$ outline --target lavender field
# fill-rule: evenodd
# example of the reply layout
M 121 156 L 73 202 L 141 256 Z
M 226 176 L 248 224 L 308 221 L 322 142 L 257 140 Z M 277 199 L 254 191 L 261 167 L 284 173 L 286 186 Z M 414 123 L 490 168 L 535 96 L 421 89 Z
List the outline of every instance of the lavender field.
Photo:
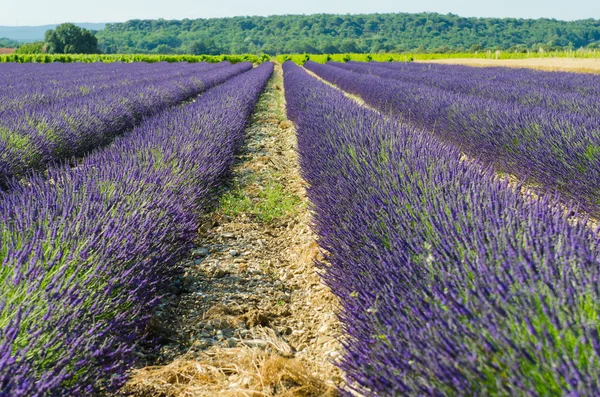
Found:
M 600 202 L 600 135 L 597 98 L 600 82 L 597 76 L 495 68 L 485 69 L 456 66 L 426 65 L 402 65 L 389 67 L 355 63 L 348 65 L 332 63 L 323 66 L 309 61 L 305 67 L 350 93 L 357 94 L 369 105 L 385 114 L 393 116 L 410 124 L 424 128 L 451 143 L 470 156 L 551 193 L 559 190 L 566 200 L 574 200 L 587 212 L 597 215 Z
M 600 105 L 600 76 L 516 69 L 387 62 L 306 62 L 303 67 L 289 62 L 254 65 L 248 63 L 2 64 L 0 74 L 0 396 L 158 395 L 365 396 L 594 396 L 600 394 Z M 161 338 L 152 333 L 168 302 L 175 307 L 167 321 L 181 333 Z M 182 353 L 155 353 L 163 347 L 178 346 Z M 159 358 L 139 360 L 149 350 Z
M 318 64 L 308 61 L 304 67 L 339 88 L 329 87 L 290 62 L 284 64 L 288 115 L 297 125 L 301 169 L 307 182 L 319 244 L 325 250 L 324 281 L 340 299 L 345 352 L 339 364 L 349 378 L 342 395 L 500 395 L 504 396 L 597 395 L 600 390 L 599 278 L 600 252 L 597 222 L 599 192 L 598 77 L 508 69 L 413 64 L 341 63 Z M 340 89 L 360 97 L 371 110 L 346 97 Z
M 40 170 L 50 163 L 82 155 L 109 142 L 115 137 L 139 123 L 142 119 L 199 94 L 233 76 L 252 68 L 248 62 L 235 65 L 226 62 L 218 64 L 183 64 L 117 64 L 67 65 L 10 64 L 3 67 L 0 83 L 4 88 L 0 97 L 0 185 L 7 185 L 11 179 L 25 175 L 32 170 Z
M 215 199 L 215 189 L 227 174 L 235 153 L 243 141 L 245 127 L 257 99 L 272 71 L 272 63 L 266 63 L 253 69 L 250 63 L 234 65 L 144 66 L 117 66 L 131 68 L 132 80 L 128 82 L 104 78 L 108 83 L 98 83 L 93 93 L 83 95 L 67 83 L 47 92 L 18 92 L 32 107 L 16 106 L 2 114 L 2 122 L 11 125 L 35 117 L 55 105 L 65 113 L 49 112 L 49 117 L 68 118 L 69 112 L 88 110 L 81 116 L 93 118 L 102 125 L 89 131 L 81 130 L 90 123 L 75 124 L 73 129 L 57 129 L 55 137 L 91 150 L 102 143 L 105 138 L 137 123 L 134 129 L 104 148 L 94 150 L 74 166 L 53 164 L 43 174 L 33 173 L 22 181 L 11 181 L 9 190 L 0 196 L 1 275 L 0 314 L 0 396 L 79 395 L 117 388 L 124 380 L 124 371 L 131 363 L 130 352 L 139 337 L 143 336 L 151 309 L 156 306 L 165 283 L 178 271 L 177 262 L 189 249 L 199 222 L 199 216 Z M 9 148 L 15 136 L 56 143 L 42 135 L 15 130 L 8 131 L 4 141 Z M 203 90 L 209 90 L 193 102 L 159 112 L 171 105 L 193 96 Z M 69 70 L 54 67 L 43 69 L 67 79 Z M 131 114 L 113 104 L 130 105 Z M 65 107 L 65 101 L 74 101 L 81 106 Z M 22 145 L 23 152 L 30 153 L 31 145 Z M 104 73 L 92 68 L 88 72 Z

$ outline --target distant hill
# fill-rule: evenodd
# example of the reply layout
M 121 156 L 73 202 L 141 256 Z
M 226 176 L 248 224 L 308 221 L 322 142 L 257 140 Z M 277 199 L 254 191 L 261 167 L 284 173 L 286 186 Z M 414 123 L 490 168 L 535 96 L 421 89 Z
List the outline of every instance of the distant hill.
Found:
M 9 39 L 20 42 L 30 42 L 41 41 L 44 39 L 44 35 L 47 30 L 53 29 L 59 26 L 55 24 L 53 25 L 31 26 L 0 26 L 0 37 Z M 98 30 L 103 29 L 106 25 L 106 23 L 75 23 L 77 26 L 91 30 Z
M 329 14 L 238 17 L 226 18 L 170 20 L 133 20 L 123 23 L 107 24 L 106 28 L 97 33 L 101 50 L 110 53 L 207 53 L 211 54 L 230 53 L 319 53 L 432 51 L 443 52 L 449 51 L 508 50 L 527 50 L 592 47 L 600 47 L 600 20 L 590 19 L 575 21 L 561 21 L 553 19 L 467 18 L 451 14 L 423 13 L 394 13 L 387 14 L 333 15 Z

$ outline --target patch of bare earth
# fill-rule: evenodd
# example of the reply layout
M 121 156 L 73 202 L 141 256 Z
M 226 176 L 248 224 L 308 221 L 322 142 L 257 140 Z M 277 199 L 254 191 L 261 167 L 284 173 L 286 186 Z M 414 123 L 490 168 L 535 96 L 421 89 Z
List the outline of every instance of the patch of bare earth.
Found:
M 183 264 L 186 269 L 176 293 L 164 301 L 152 321 L 152 335 L 163 342 L 159 355 L 145 357 L 149 366 L 134 370 L 121 393 L 138 396 L 334 396 L 342 377 L 333 362 L 340 354 L 340 325 L 336 317 L 337 302 L 334 296 L 321 282 L 314 264 L 320 253 L 310 228 L 310 217 L 303 182 L 299 174 L 295 131 L 291 122 L 286 119 L 281 65 L 277 64 L 273 75 L 260 99 L 247 133 L 247 141 L 233 172 L 233 178 L 217 210 L 208 216 L 199 233 L 197 247 Z
M 521 68 L 530 68 L 551 71 L 565 71 L 587 73 L 600 73 L 600 58 L 549 58 L 507 59 L 479 59 L 469 58 L 445 59 L 422 61 L 416 61 L 419 62 L 449 64 L 459 64 L 463 65 L 484 67 L 489 66 L 497 66 Z

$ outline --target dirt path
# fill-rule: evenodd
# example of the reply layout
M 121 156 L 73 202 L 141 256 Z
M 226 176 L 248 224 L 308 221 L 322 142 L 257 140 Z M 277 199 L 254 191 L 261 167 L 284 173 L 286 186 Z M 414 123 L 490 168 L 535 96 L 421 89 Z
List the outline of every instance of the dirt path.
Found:
M 197 247 L 183 264 L 186 270 L 176 294 L 162 304 L 153 321 L 153 335 L 164 341 L 159 356 L 146 358 L 150 366 L 135 371 L 123 391 L 139 396 L 334 396 L 336 385 L 341 382 L 341 373 L 332 363 L 339 354 L 340 325 L 335 315 L 337 304 L 334 295 L 321 283 L 313 261 L 319 257 L 319 251 L 310 227 L 310 215 L 303 183 L 298 171 L 295 131 L 291 122 L 286 119 L 281 66 L 277 63 L 274 74 L 260 100 L 247 133 L 247 145 L 240 155 L 230 183 L 217 210 L 208 216 L 199 234 Z
M 500 66 L 520 68 L 530 68 L 549 71 L 565 71 L 587 73 L 600 73 L 600 59 L 596 58 L 540 58 L 518 59 L 493 59 L 459 58 L 457 59 L 446 59 L 423 61 L 417 61 L 417 62 L 449 64 L 460 64 L 470 66 L 478 66 L 482 67 L 491 66 Z

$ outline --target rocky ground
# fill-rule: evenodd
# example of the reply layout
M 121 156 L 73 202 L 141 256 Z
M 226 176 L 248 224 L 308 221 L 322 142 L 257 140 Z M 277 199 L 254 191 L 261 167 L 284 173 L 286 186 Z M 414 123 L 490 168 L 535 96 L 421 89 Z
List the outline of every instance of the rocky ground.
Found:
M 247 145 L 240 154 L 230 182 L 217 209 L 207 216 L 198 236 L 197 247 L 184 262 L 185 273 L 173 288 L 173 293 L 163 301 L 152 322 L 152 333 L 162 344 L 159 355 L 138 353 L 149 364 L 135 371 L 121 392 L 138 396 L 333 396 L 343 377 L 333 363 L 340 354 L 340 325 L 335 315 L 337 302 L 329 290 L 321 283 L 315 263 L 321 256 L 311 230 L 309 206 L 298 167 L 295 131 L 291 122 L 286 119 L 281 66 L 277 64 L 274 74 L 261 97 L 247 133 Z

